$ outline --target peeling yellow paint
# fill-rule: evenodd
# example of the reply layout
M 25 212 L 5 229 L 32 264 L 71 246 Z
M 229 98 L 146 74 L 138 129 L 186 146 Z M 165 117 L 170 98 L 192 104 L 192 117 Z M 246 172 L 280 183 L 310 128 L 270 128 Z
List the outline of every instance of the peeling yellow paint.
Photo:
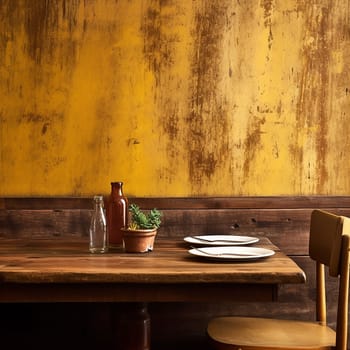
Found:
M 0 5 L 0 120 L 0 196 L 35 195 L 90 195 L 110 192 L 110 181 L 123 181 L 126 194 L 141 196 L 191 196 L 348 194 L 350 189 L 349 133 L 350 94 L 349 73 L 350 54 L 349 17 L 350 1 L 300 0 L 263 0 L 254 2 L 223 0 L 66 1 L 58 0 L 47 1 L 3 0 Z

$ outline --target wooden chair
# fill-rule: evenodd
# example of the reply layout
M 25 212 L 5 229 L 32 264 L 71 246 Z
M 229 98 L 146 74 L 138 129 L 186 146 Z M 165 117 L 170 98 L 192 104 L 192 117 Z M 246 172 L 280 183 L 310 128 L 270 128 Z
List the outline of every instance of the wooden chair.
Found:
M 207 333 L 214 348 L 220 350 L 236 350 L 299 349 L 332 349 L 347 350 L 348 312 L 349 270 L 350 219 L 342 216 L 338 216 L 321 210 L 313 210 L 311 217 L 309 248 L 309 253 L 311 258 L 316 261 L 316 318 L 317 322 L 308 322 L 289 320 L 281 320 L 265 318 L 241 317 L 218 317 L 211 320 L 207 328 Z M 326 299 L 325 276 L 325 266 L 329 267 L 329 276 L 339 277 L 339 290 L 336 332 L 326 325 Z

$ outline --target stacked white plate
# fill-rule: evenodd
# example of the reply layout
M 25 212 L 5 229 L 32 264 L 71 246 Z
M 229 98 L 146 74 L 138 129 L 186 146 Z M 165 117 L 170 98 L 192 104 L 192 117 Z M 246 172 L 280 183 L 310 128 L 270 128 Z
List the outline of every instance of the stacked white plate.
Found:
M 268 257 L 275 254 L 274 250 L 258 247 L 253 247 L 247 246 L 259 241 L 259 238 L 247 236 L 229 235 L 201 235 L 199 236 L 188 236 L 184 238 L 184 241 L 196 246 L 189 250 L 189 253 L 195 256 L 208 259 L 231 261 L 249 261 Z
M 203 235 L 199 236 L 188 236 L 183 239 L 188 243 L 198 245 L 219 246 L 228 246 L 247 245 L 255 243 L 259 241 L 259 238 L 246 236 L 230 235 Z

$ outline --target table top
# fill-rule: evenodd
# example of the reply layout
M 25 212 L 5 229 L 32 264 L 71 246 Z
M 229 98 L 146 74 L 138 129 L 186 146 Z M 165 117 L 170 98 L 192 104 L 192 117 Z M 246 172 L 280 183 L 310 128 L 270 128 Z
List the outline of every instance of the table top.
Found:
M 181 239 L 156 239 L 154 251 L 147 253 L 126 253 L 121 249 L 102 254 L 91 254 L 88 250 L 88 241 L 84 239 L 75 239 L 65 240 L 61 238 L 48 240 L 40 239 L 0 239 L 0 301 L 33 301 L 58 300 L 83 301 L 87 300 L 98 301 L 146 301 L 150 299 L 155 301 L 178 300 L 202 300 L 211 298 L 211 292 L 219 288 L 225 296 L 240 294 L 251 287 L 268 288 L 287 283 L 305 283 L 305 275 L 302 269 L 268 240 L 263 237 L 256 246 L 275 250 L 275 255 L 266 258 L 247 262 L 219 262 L 196 257 L 188 253 L 189 245 Z M 204 296 L 198 296 L 204 287 L 208 293 Z M 237 289 L 237 294 L 231 292 Z

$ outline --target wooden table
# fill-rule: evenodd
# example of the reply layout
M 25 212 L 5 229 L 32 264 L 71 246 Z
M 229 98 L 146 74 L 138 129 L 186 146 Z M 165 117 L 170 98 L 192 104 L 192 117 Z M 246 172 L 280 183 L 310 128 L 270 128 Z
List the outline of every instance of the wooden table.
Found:
M 146 302 L 209 302 L 213 300 L 230 301 L 272 301 L 277 300 L 278 285 L 289 283 L 305 283 L 305 274 L 294 262 L 266 239 L 261 239 L 258 246 L 274 249 L 276 254 L 268 258 L 250 262 L 217 262 L 196 258 L 188 253 L 188 245 L 181 240 L 156 240 L 154 252 L 142 254 L 125 254 L 122 249 L 99 255 L 93 255 L 88 252 L 88 243 L 86 239 L 64 241 L 60 239 L 48 240 L 0 239 L 0 302 L 127 302 L 131 303 Z M 148 349 L 143 344 L 139 349 Z M 145 344 L 144 340 L 140 343 Z

